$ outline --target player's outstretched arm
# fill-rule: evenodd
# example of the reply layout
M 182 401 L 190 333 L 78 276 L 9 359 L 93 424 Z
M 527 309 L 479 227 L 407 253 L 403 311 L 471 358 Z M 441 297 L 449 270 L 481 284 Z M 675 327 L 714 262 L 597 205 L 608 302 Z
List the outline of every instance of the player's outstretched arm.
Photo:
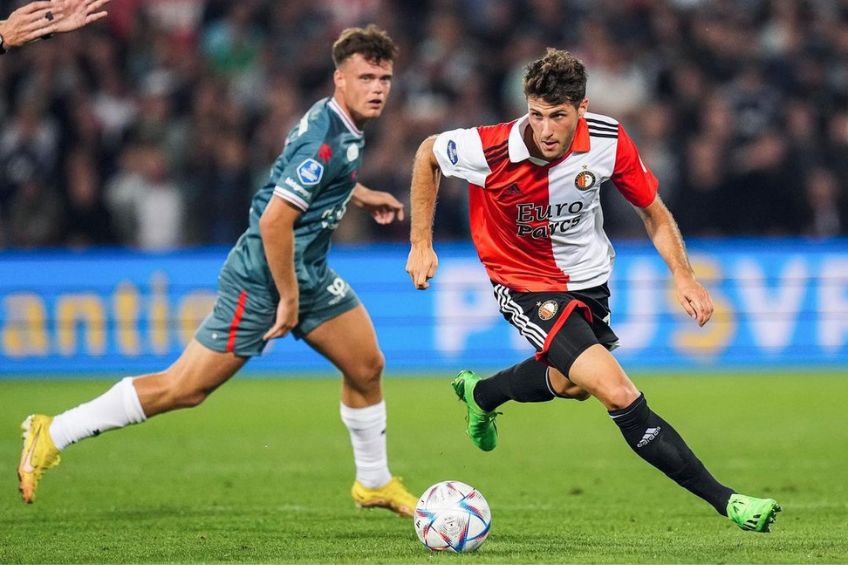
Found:
M 412 174 L 410 202 L 410 239 L 411 247 L 405 271 L 410 275 L 415 288 L 423 291 L 429 287 L 429 281 L 435 274 L 438 267 L 438 259 L 432 245 L 432 231 L 436 202 L 436 197 L 441 176 L 441 172 L 433 150 L 435 136 L 431 136 L 422 142 L 416 154 Z
M 712 315 L 714 307 L 708 291 L 697 281 L 687 255 L 681 233 L 671 213 L 657 194 L 652 203 L 644 208 L 637 208 L 644 223 L 649 236 L 657 250 L 672 272 L 676 287 L 678 300 L 686 312 L 702 326 L 708 322 Z
M 374 219 L 379 224 L 383 225 L 392 223 L 396 219 L 403 222 L 404 216 L 404 209 L 403 204 L 396 199 L 393 195 L 387 192 L 374 190 L 368 188 L 363 185 L 358 183 L 353 190 L 351 200 L 354 205 L 367 211 Z

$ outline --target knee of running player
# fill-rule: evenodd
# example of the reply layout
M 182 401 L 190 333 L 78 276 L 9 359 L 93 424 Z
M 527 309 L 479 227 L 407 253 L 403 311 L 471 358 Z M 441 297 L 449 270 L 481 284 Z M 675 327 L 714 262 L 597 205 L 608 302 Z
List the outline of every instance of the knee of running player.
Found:
M 570 379 L 594 396 L 609 410 L 619 410 L 630 406 L 639 396 L 639 391 L 609 351 L 601 345 L 595 345 L 586 349 L 577 357 L 572 365 L 569 375 Z
M 370 354 L 358 356 L 355 363 L 350 366 L 344 368 L 343 374 L 348 386 L 361 393 L 367 393 L 372 391 L 380 386 L 380 381 L 385 361 L 383 353 L 378 348 Z
M 571 313 L 552 340 L 547 351 L 547 360 L 560 374 L 569 377 L 561 384 L 570 383 L 585 393 L 596 397 L 610 410 L 625 408 L 637 398 L 640 393 L 608 350 L 600 344 L 591 327 L 579 312 L 575 311 Z

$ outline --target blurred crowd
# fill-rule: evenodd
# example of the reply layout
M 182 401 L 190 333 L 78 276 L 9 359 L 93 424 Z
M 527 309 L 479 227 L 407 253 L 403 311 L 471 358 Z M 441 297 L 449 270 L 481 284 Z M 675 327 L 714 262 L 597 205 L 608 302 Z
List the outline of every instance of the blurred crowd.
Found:
M 568 49 L 581 57 L 588 67 L 590 110 L 618 118 L 639 145 L 644 161 L 660 179 L 660 193 L 675 214 L 685 236 L 800 235 L 822 238 L 848 234 L 848 0 L 429 0 L 111 0 L 108 19 L 86 29 L 38 43 L 0 57 L 0 248 L 118 244 L 153 250 L 200 244 L 232 244 L 247 224 L 249 199 L 264 181 L 289 129 L 316 99 L 332 94 L 330 46 L 341 28 L 373 22 L 388 30 L 401 47 L 392 94 L 383 118 L 366 126 L 367 145 L 360 181 L 407 200 L 412 157 L 422 138 L 443 130 L 511 120 L 527 111 L 520 84 L 524 66 L 550 46 Z M 442 185 L 436 231 L 439 239 L 465 239 L 468 233 L 466 188 L 449 178 Z M 358 210 L 350 210 L 339 229 L 336 241 L 405 240 L 408 225 L 378 226 Z M 604 191 L 607 232 L 616 238 L 644 235 L 640 220 L 613 188 Z M 0 2 L 3 17 L 19 3 Z

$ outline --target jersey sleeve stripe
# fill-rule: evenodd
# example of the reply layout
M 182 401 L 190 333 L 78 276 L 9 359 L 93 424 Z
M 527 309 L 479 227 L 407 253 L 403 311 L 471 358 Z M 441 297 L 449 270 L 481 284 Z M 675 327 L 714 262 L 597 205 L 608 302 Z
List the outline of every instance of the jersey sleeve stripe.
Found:
M 615 133 L 619 132 L 618 131 L 618 127 L 613 127 L 601 126 L 592 124 L 588 126 L 590 132 Z
M 593 124 L 606 126 L 614 128 L 618 128 L 618 123 L 612 123 L 601 120 L 595 118 L 585 117 L 586 121 L 591 125 Z
M 508 148 L 508 139 L 503 142 L 494 146 L 485 149 L 484 152 L 487 158 L 491 155 L 498 152 L 504 150 L 502 149 Z
M 618 138 L 618 134 L 609 133 L 611 134 L 604 134 L 590 131 L 590 137 L 605 138 L 609 138 L 614 139 Z
M 309 205 L 307 202 L 298 196 L 288 191 L 280 186 L 276 186 L 274 190 L 274 195 L 279 197 L 293 204 L 298 208 L 304 211 L 308 209 Z
M 491 168 L 495 163 L 502 161 L 505 157 L 506 158 L 509 152 L 507 147 L 505 147 L 496 153 L 492 154 L 487 154 L 486 157 L 487 162 Z

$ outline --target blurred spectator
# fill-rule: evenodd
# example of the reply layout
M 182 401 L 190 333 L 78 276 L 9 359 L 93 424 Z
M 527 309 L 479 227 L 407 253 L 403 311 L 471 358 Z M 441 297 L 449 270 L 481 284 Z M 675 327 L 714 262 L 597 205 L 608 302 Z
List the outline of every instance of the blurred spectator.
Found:
M 774 130 L 770 129 L 746 145 L 739 146 L 730 162 L 732 172 L 731 185 L 728 195 L 733 203 L 724 210 L 729 222 L 725 229 L 732 229 L 743 235 L 799 233 L 800 225 L 796 209 L 797 189 L 795 182 L 786 182 L 790 177 L 788 146 L 784 137 Z
M 203 214 L 192 215 L 195 221 L 194 232 L 198 234 L 197 241 L 223 245 L 232 244 L 247 227 L 249 203 L 257 185 L 254 184 L 249 166 L 247 146 L 235 132 L 218 132 L 219 141 L 213 148 L 214 152 L 204 168 L 199 170 L 191 179 L 194 184 L 191 210 L 203 210 Z
M 585 46 L 580 53 L 584 59 L 589 75 L 586 95 L 591 105 L 590 110 L 604 114 L 609 114 L 626 123 L 648 103 L 650 73 L 635 60 L 633 52 L 624 49 L 609 36 L 610 30 L 593 22 L 586 26 Z
M 225 18 L 216 21 L 207 26 L 203 38 L 203 51 L 213 71 L 230 76 L 239 75 L 249 70 L 257 65 L 262 38 L 258 30 L 252 23 L 256 4 L 248 0 L 233 3 Z
M 682 232 L 687 235 L 700 236 L 714 236 L 725 232 L 729 223 L 726 206 L 722 204 L 727 202 L 726 198 L 730 189 L 728 185 L 728 171 L 724 146 L 716 138 L 694 138 L 689 140 L 682 161 L 681 168 L 686 171 L 678 195 L 672 202 L 671 208 Z
M 730 83 L 723 96 L 729 103 L 729 111 L 732 118 L 736 135 L 741 140 L 746 141 L 758 136 L 768 127 L 776 123 L 779 98 L 774 89 L 763 80 L 762 69 L 754 65 L 743 67 L 734 81 Z
M 826 131 L 826 138 L 828 142 L 826 150 L 828 163 L 837 173 L 841 185 L 844 187 L 848 184 L 848 108 L 846 108 L 834 115 L 827 124 Z
M 844 190 L 840 190 L 839 184 L 835 176 L 830 170 L 823 168 L 816 168 L 806 175 L 804 186 L 805 203 L 803 233 L 818 238 L 826 238 L 844 233 L 845 218 L 841 216 L 842 202 L 845 198 Z
M 76 247 L 81 247 L 114 243 L 109 213 L 102 199 L 97 169 L 90 154 L 78 149 L 67 158 L 66 172 L 67 195 L 66 216 L 67 224 L 65 228 L 63 240 L 66 244 Z
M 186 125 L 181 117 L 175 115 L 171 98 L 174 86 L 172 79 L 166 71 L 153 71 L 146 76 L 141 86 L 139 105 L 139 116 L 128 133 L 131 142 L 156 145 L 167 159 L 169 167 L 173 170 L 179 170 L 184 166 L 186 146 Z
M 263 80 L 260 64 L 260 56 L 264 41 L 263 35 L 253 21 L 258 4 L 251 0 L 241 0 L 233 3 L 225 18 L 214 22 L 207 27 L 203 35 L 202 50 L 212 71 L 229 79 L 235 96 L 240 103 L 252 106 L 260 99 Z
M 52 246 L 57 244 L 61 229 L 62 209 L 60 198 L 46 185 L 46 179 L 37 172 L 33 171 L 31 175 L 21 180 L 18 192 L 10 210 L 10 241 L 13 246 L 26 248 Z
M 183 197 L 178 186 L 168 175 L 166 160 L 160 148 L 155 145 L 130 146 L 122 159 L 121 166 L 116 176 L 107 184 L 106 202 L 113 216 L 120 219 L 117 227 L 123 244 L 150 250 L 170 249 L 178 246 L 183 242 L 184 208 Z
M 525 64 L 551 45 L 577 52 L 588 64 L 590 109 L 620 119 L 659 178 L 661 191 L 687 236 L 782 235 L 848 235 L 848 3 L 812 0 L 806 2 L 702 0 L 633 1 L 605 0 L 562 2 L 555 0 L 433 0 L 424 3 L 395 0 L 112 0 L 105 24 L 34 45 L 0 61 L 0 245 L 95 244 L 110 242 L 152 248 L 190 244 L 231 243 L 243 227 L 249 199 L 282 148 L 285 132 L 298 121 L 312 99 L 332 93 L 327 45 L 342 27 L 378 21 L 402 44 L 387 118 L 370 127 L 361 182 L 407 199 L 412 154 L 428 132 L 517 118 L 527 109 L 520 84 Z M 435 227 L 436 238 L 467 238 L 467 191 L 464 184 L 445 178 L 440 191 L 444 211 Z M 605 190 L 607 230 L 612 237 L 645 237 L 638 218 L 614 190 Z M 349 213 L 335 237 L 340 240 L 407 239 L 404 226 L 381 227 Z M 14 234 L 12 208 L 19 218 L 43 213 L 52 222 L 36 222 L 28 233 Z M 45 202 L 37 206 L 32 195 L 43 195 Z
M 98 121 L 105 142 L 114 144 L 121 142 L 125 133 L 137 118 L 138 110 L 136 101 L 131 95 L 128 88 L 118 70 L 110 68 L 105 70 L 99 77 L 102 88 L 95 93 L 91 102 L 91 110 Z
M 16 113 L 4 128 L 0 137 L 0 213 L 11 208 L 19 192 L 27 184 L 31 190 L 40 190 L 41 182 L 36 182 L 40 188 L 32 189 L 33 179 L 50 177 L 54 171 L 58 142 L 58 129 L 52 120 L 45 116 L 43 110 L 36 101 L 27 101 L 18 105 Z
M 132 246 L 136 238 L 137 228 L 133 204 L 134 195 L 140 194 L 143 189 L 143 172 L 142 167 L 141 148 L 134 145 L 127 145 L 120 156 L 117 170 L 113 177 L 105 184 L 104 201 L 111 215 L 113 230 L 119 243 Z

